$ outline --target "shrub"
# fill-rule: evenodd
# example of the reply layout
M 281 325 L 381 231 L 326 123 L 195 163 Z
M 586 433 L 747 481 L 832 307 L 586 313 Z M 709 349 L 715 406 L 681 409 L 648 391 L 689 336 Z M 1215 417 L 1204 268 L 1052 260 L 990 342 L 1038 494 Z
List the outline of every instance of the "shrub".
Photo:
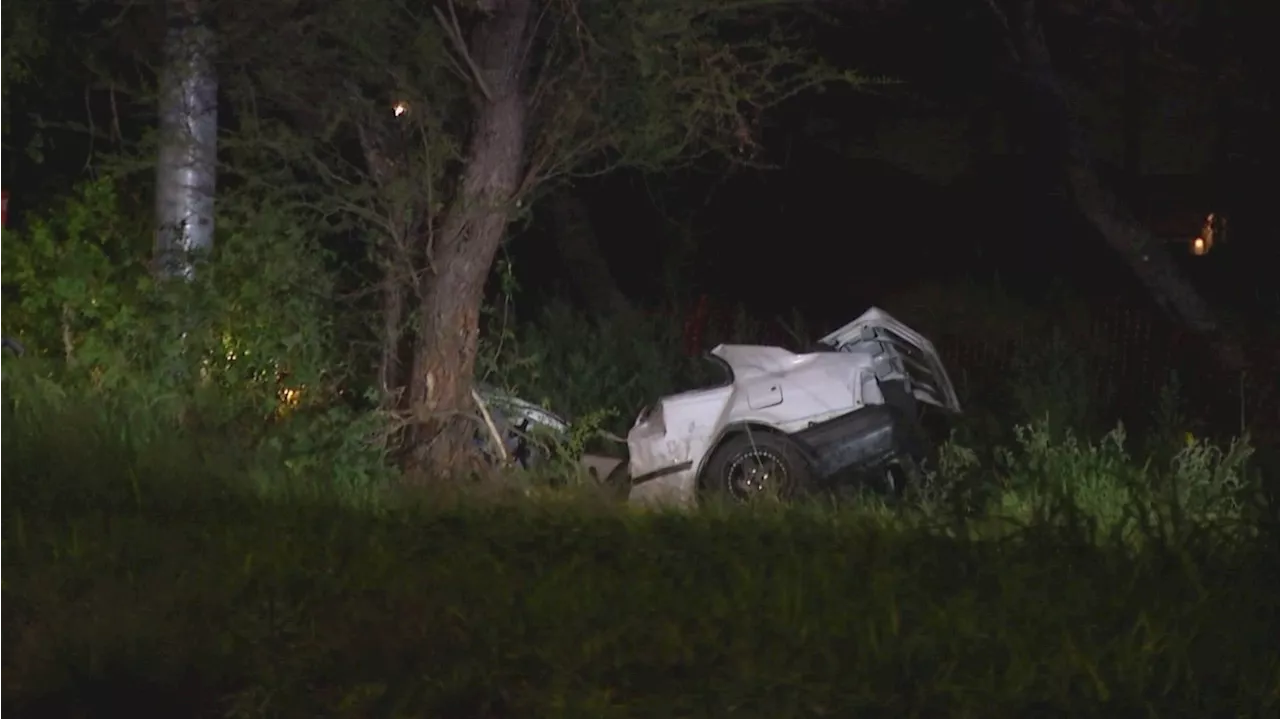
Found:
M 1276 710 L 1275 591 L 1271 562 L 1248 535 L 1211 535 L 1204 544 L 1122 543 L 1043 516 L 976 536 L 908 518 L 801 506 L 693 514 L 640 513 L 556 500 L 409 502 L 353 509 L 325 498 L 262 501 L 189 463 L 175 483 L 151 457 L 105 466 L 77 450 L 63 463 L 21 468 L 5 452 L 4 708 L 26 716 L 108 716 L 143 702 L 170 716 L 723 716 L 1126 716 L 1140 713 L 1267 716 Z M 1064 465 L 1103 467 L 1106 462 L 1067 457 Z
M 232 453 L 267 452 L 298 478 L 315 479 L 317 469 L 339 468 L 345 482 L 371 481 L 385 472 L 373 417 L 355 413 L 348 398 L 353 389 L 333 327 L 337 311 L 325 253 L 312 241 L 312 229 L 286 208 L 232 196 L 220 205 L 217 244 L 211 257 L 200 257 L 195 282 L 155 282 L 147 264 L 152 246 L 148 212 L 138 199 L 120 195 L 110 178 L 84 183 L 71 198 L 30 223 L 25 232 L 4 231 L 5 291 L 4 333 L 21 338 L 29 354 L 20 360 L 6 359 L 6 399 L 14 408 L 26 407 L 25 422 L 40 414 L 63 421 L 81 411 L 127 435 L 127 443 L 134 448 L 179 431 L 199 444 Z
M 489 374 L 497 383 L 569 417 L 577 418 L 594 413 L 605 413 L 604 429 L 623 434 L 640 408 L 661 396 L 717 379 L 717 368 L 702 357 L 691 357 L 684 351 L 681 332 L 668 313 L 639 314 L 629 317 L 593 318 L 562 302 L 551 302 L 531 321 L 505 331 L 500 341 L 493 332 L 488 339 L 490 354 Z
M 1127 451 L 1124 427 L 1119 425 L 1097 442 L 1082 439 L 1069 429 L 1056 432 L 1047 421 L 1014 426 L 1015 444 L 993 448 L 994 463 L 985 466 L 978 453 L 952 440 L 941 445 L 939 466 L 928 485 L 915 494 L 916 505 L 927 513 L 964 518 L 990 517 L 1025 525 L 1033 523 L 1072 524 L 1094 542 L 1113 537 L 1126 542 L 1144 541 L 1155 535 L 1172 542 L 1190 526 L 1235 531 L 1256 525 L 1266 501 L 1261 475 L 1248 465 L 1253 450 L 1246 439 L 1235 440 L 1224 449 L 1201 439 L 1191 439 L 1163 464 L 1136 461 Z

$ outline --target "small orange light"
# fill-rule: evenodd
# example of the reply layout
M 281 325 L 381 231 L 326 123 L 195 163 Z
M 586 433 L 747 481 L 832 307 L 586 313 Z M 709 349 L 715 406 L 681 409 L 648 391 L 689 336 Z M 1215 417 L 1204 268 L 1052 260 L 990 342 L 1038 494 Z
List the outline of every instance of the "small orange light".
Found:
M 1203 237 L 1197 237 L 1193 240 L 1191 249 L 1193 255 L 1201 256 L 1206 254 L 1208 250 L 1208 247 Z

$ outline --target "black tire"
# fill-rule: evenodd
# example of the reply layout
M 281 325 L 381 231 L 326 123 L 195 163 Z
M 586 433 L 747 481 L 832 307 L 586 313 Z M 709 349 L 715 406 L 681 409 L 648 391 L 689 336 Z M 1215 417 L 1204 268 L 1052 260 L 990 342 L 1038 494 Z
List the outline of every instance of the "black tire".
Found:
M 889 498 L 900 499 L 909 491 L 917 491 L 922 488 L 927 477 L 919 462 L 909 454 L 904 454 L 883 467 L 881 475 L 881 484 L 880 488 Z
M 783 501 L 792 499 L 808 491 L 812 482 L 812 470 L 807 459 L 794 442 L 785 436 L 765 431 L 753 431 L 733 435 L 724 441 L 715 450 L 705 466 L 699 480 L 699 490 L 708 497 L 722 497 L 736 501 L 749 501 L 755 497 L 770 496 Z

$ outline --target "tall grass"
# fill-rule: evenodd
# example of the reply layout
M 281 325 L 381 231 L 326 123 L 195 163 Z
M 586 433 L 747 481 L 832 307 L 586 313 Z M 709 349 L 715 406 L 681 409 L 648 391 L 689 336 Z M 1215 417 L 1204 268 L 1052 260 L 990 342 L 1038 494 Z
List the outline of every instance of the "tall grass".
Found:
M 634 511 L 582 485 L 531 491 L 519 482 L 408 494 L 379 479 L 361 430 L 304 411 L 244 434 L 198 420 L 206 398 L 95 391 L 54 381 L 37 364 L 5 360 L 3 416 L 4 708 L 20 716 L 106 716 L 144 705 L 167 716 L 673 717 L 1268 715 L 1280 709 L 1280 659 L 1270 638 L 1280 634 L 1276 515 L 1246 440 L 1220 445 L 1187 434 L 1174 392 L 1162 406 L 1159 440 L 1135 445 L 1121 428 L 1098 432 L 1105 413 L 1096 398 L 1079 391 L 1095 370 L 1063 333 L 1045 352 L 1024 354 L 1007 384 L 967 395 L 968 417 L 943 445 L 931 481 L 891 505 L 871 495 L 785 507 L 709 507 L 692 514 Z M 706 364 L 688 355 L 680 327 L 657 315 L 604 323 L 553 305 L 536 322 L 505 330 L 489 346 L 489 380 L 571 416 L 621 432 L 639 406 L 659 395 L 707 382 Z M 762 328 L 742 313 L 732 327 L 705 341 L 762 341 Z
M 1275 561 L 1275 525 L 1264 512 L 1242 450 L 1190 444 L 1165 466 L 1135 464 L 1118 434 L 1102 442 L 1053 438 L 1043 427 L 1026 426 L 992 464 L 952 443 L 935 484 L 905 509 L 867 502 L 676 513 L 640 512 L 575 494 L 554 497 L 354 494 L 319 476 L 305 491 L 263 491 L 264 487 L 300 487 L 295 476 L 252 445 L 215 446 L 169 422 L 64 397 L 59 403 L 14 402 L 7 386 L 3 420 L 4 708 L 19 716 L 108 716 L 143 706 L 164 716 L 673 717 L 978 716 L 1266 716 L 1280 709 L 1280 590 Z M 992 498 L 959 509 L 958 497 L 977 484 L 994 488 Z

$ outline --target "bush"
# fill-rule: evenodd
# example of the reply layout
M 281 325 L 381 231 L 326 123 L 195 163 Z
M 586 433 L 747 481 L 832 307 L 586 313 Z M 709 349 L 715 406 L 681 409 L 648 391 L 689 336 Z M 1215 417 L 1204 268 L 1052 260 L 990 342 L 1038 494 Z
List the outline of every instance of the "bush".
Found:
M 624 434 L 640 408 L 662 396 L 719 379 L 718 368 L 701 357 L 690 357 L 685 353 L 675 311 L 625 317 L 593 318 L 561 302 L 552 302 L 531 321 L 500 334 L 494 331 L 488 340 L 490 351 L 489 378 L 526 398 L 572 418 L 605 412 L 605 428 L 614 433 Z
M 1070 429 L 1056 433 L 1047 421 L 1014 427 L 1015 445 L 994 447 L 995 462 L 986 467 L 978 453 L 951 440 L 941 446 L 939 467 L 927 485 L 916 493 L 918 508 L 930 514 L 946 513 L 968 517 L 991 517 L 1021 525 L 1032 523 L 1059 525 L 1069 524 L 1095 540 L 1107 539 L 1127 543 L 1147 541 L 1153 535 L 1172 542 L 1190 524 L 1225 531 L 1252 531 L 1264 515 L 1268 501 L 1261 473 L 1249 463 L 1254 452 L 1247 439 L 1233 440 L 1225 450 L 1202 439 L 1191 438 L 1161 466 L 1150 459 L 1140 463 L 1128 454 L 1124 426 L 1118 426 L 1096 443 L 1080 439 Z
M 135 198 L 121 196 L 109 178 L 83 184 L 67 202 L 31 222 L 25 232 L 4 231 L 5 293 L 4 334 L 20 338 L 27 350 L 25 358 L 5 360 L 5 394 L 23 423 L 40 414 L 60 421 L 83 415 L 121 434 L 127 447 L 146 446 L 156 438 L 180 433 L 209 452 L 266 452 L 298 478 L 316 478 L 315 470 L 339 468 L 344 482 L 371 482 L 386 473 L 377 438 L 377 417 L 355 413 L 347 395 L 354 392 L 333 327 L 338 310 L 325 254 L 310 238 L 313 230 L 286 209 L 231 196 L 222 205 L 214 254 L 200 258 L 195 282 L 156 283 L 147 265 L 152 246 L 148 210 Z

